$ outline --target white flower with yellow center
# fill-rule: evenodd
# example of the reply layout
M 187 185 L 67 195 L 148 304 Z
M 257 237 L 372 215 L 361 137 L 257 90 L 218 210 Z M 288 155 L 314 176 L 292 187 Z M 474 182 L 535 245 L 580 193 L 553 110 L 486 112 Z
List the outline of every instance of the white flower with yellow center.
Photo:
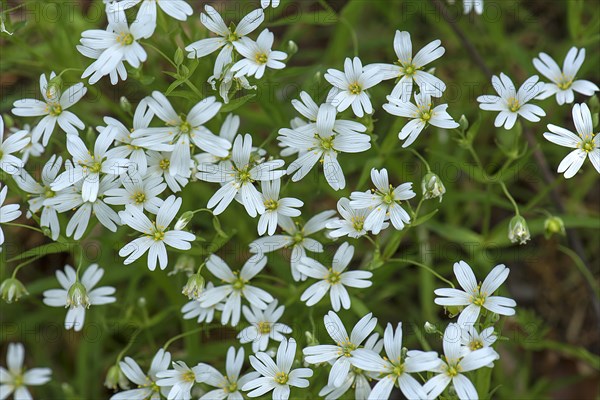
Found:
M 189 180 L 182 174 L 171 175 L 170 170 L 171 159 L 173 154 L 172 152 L 159 152 L 150 150 L 146 152 L 148 162 L 147 175 L 161 176 L 167 184 L 170 190 L 176 193 L 180 191 L 188 184 Z
M 106 191 L 104 202 L 111 205 L 131 205 L 137 208 L 141 211 L 145 210 L 155 215 L 164 201 L 157 196 L 164 191 L 167 187 L 160 176 L 147 175 L 143 177 L 137 172 L 132 174 L 125 174 L 120 178 L 124 188 L 116 188 Z
M 64 271 L 56 270 L 56 277 L 63 289 L 52 289 L 44 291 L 44 304 L 53 307 L 65 307 L 69 308 L 65 320 L 65 329 L 73 329 L 76 331 L 81 331 L 84 324 L 86 310 L 92 305 L 101 305 L 113 303 L 117 300 L 112 296 L 116 290 L 114 287 L 106 286 L 94 288 L 98 283 L 104 274 L 104 270 L 96 264 L 92 264 L 85 271 L 79 280 L 76 270 L 67 264 Z
M 413 82 L 417 84 L 421 93 L 425 93 L 433 97 L 441 97 L 446 88 L 445 82 L 428 72 L 424 71 L 426 65 L 439 58 L 445 53 L 445 49 L 441 45 L 441 40 L 436 40 L 432 41 L 422 49 L 413 57 L 412 45 L 410 33 L 405 31 L 396 31 L 393 44 L 394 50 L 398 60 L 393 64 L 369 64 L 369 68 L 375 67 L 379 69 L 381 75 L 383 80 L 392 79 L 396 79 L 396 84 L 389 97 L 396 99 L 400 99 L 404 101 L 410 101 L 413 91 Z
M 205 13 L 201 13 L 200 18 L 200 22 L 209 30 L 219 36 L 199 40 L 185 47 L 185 49 L 188 53 L 188 58 L 201 58 L 221 49 L 216 59 L 213 71 L 213 75 L 208 81 L 221 79 L 227 66 L 233 62 L 233 52 L 235 43 L 239 42 L 242 38 L 254 31 L 264 21 L 264 13 L 262 9 L 256 9 L 250 12 L 236 25 L 232 23 L 229 28 L 218 12 L 211 5 L 205 5 Z
M 412 183 L 404 183 L 395 188 L 389 183 L 387 170 L 384 168 L 379 171 L 373 168 L 371 171 L 371 179 L 376 188 L 365 192 L 352 192 L 350 199 L 349 205 L 355 209 L 366 209 L 370 210 L 369 214 L 364 222 L 364 229 L 370 231 L 374 234 L 378 234 L 384 228 L 386 220 L 390 220 L 395 229 L 402 230 L 406 224 L 410 223 L 410 216 L 400 204 L 416 196 L 412 189 Z
M 346 329 L 337 314 L 330 310 L 324 317 L 324 325 L 330 337 L 335 341 L 336 345 L 320 345 L 310 346 L 303 349 L 306 363 L 316 364 L 328 362 L 333 364 L 329 374 L 328 383 L 329 386 L 340 387 L 346 379 L 355 360 L 354 355 L 356 351 L 373 331 L 377 324 L 377 318 L 372 317 L 372 312 L 361 318 L 354 327 L 350 335 L 348 335 Z
M 304 203 L 298 199 L 289 197 L 281 198 L 279 196 L 281 181 L 279 178 L 272 181 L 261 181 L 261 188 L 265 211 L 260 217 L 258 224 L 258 231 L 259 235 L 264 235 L 266 231 L 269 235 L 273 235 L 278 225 L 278 217 L 282 216 L 293 217 L 297 217 L 301 215 L 300 211 L 295 208 L 302 207 Z
M 444 357 L 436 368 L 428 369 L 430 371 L 439 373 L 426 382 L 423 388 L 428 394 L 427 398 L 434 399 L 438 397 L 446 388 L 451 382 L 460 400 L 474 400 L 478 399 L 478 394 L 476 388 L 470 380 L 464 373 L 482 368 L 499 358 L 497 353 L 491 347 L 484 347 L 476 350 L 464 355 L 461 350 L 461 329 L 458 324 L 449 324 L 444 333 L 443 341 Z
M 264 290 L 256 287 L 250 284 L 250 280 L 256 276 L 265 267 L 267 260 L 266 256 L 255 255 L 248 259 L 244 264 L 241 270 L 233 272 L 225 262 L 219 257 L 212 254 L 207 261 L 206 267 L 211 273 L 225 282 L 226 284 L 212 288 L 207 288 L 202 294 L 198 300 L 201 306 L 206 308 L 222 302 L 225 302 L 222 313 L 221 322 L 224 325 L 231 321 L 231 326 L 237 326 L 240 318 L 241 306 L 241 302 L 242 298 L 246 298 L 250 304 L 260 309 L 266 309 L 269 303 L 274 300 L 272 296 Z
M 313 376 L 313 371 L 308 368 L 298 368 L 292 370 L 292 366 L 295 360 L 295 355 L 297 347 L 296 341 L 292 338 L 288 340 L 284 340 L 280 343 L 275 362 L 267 353 L 259 352 L 254 355 L 249 357 L 251 365 L 261 376 L 243 385 L 242 390 L 249 391 L 248 396 L 253 397 L 261 396 L 272 390 L 273 392 L 272 396 L 273 400 L 286 400 L 290 398 L 290 387 L 305 388 L 309 386 L 309 382 L 306 378 Z
M 256 80 L 262 78 L 267 67 L 274 69 L 282 69 L 286 67 L 282 61 L 287 58 L 287 54 L 281 51 L 273 51 L 272 48 L 274 40 L 274 34 L 265 28 L 259 35 L 256 41 L 243 36 L 240 40 L 233 42 L 235 48 L 244 58 L 234 64 L 231 69 L 235 74 L 236 79 L 242 76 L 255 76 Z
M 425 390 L 421 385 L 411 374 L 430 370 L 439 365 L 440 361 L 436 352 L 408 351 L 402 347 L 403 336 L 402 331 L 402 324 L 398 323 L 395 331 L 389 322 L 384 333 L 384 346 L 387 357 L 382 357 L 374 351 L 369 349 L 358 349 L 354 351 L 353 364 L 360 369 L 378 374 L 379 381 L 373 388 L 368 399 L 384 400 L 389 398 L 392 390 L 397 385 L 407 399 L 423 399 L 427 398 Z
M 576 76 L 584 61 L 585 57 L 585 49 L 579 49 L 572 47 L 569 51 L 564 61 L 562 70 L 554 60 L 546 53 L 540 53 L 538 57 L 533 59 L 533 63 L 536 69 L 544 76 L 552 82 L 550 83 L 545 83 L 543 92 L 535 98 L 541 100 L 555 95 L 558 105 L 574 102 L 574 92 L 580 93 L 586 96 L 592 96 L 600 88 L 592 82 L 587 80 L 575 80 Z
M 578 172 L 586 158 L 588 158 L 596 170 L 600 173 L 600 134 L 593 131 L 593 122 L 591 113 L 586 103 L 575 104 L 572 110 L 572 114 L 577 134 L 564 128 L 549 124 L 547 127 L 550 132 L 544 133 L 544 137 L 551 142 L 566 147 L 575 149 L 562 160 L 558 167 L 558 173 L 564 173 L 564 177 L 568 179 L 572 177 Z
M 466 327 L 461 327 L 461 334 L 460 338 L 461 350 L 461 356 L 465 356 L 470 353 L 483 348 L 490 348 L 497 341 L 497 337 L 494 333 L 494 327 L 492 326 L 486 328 L 479 333 L 474 326 L 471 325 Z M 491 363 L 489 367 L 494 366 Z
M 110 400 L 149 399 L 156 400 L 160 399 L 160 395 L 167 397 L 171 387 L 159 387 L 156 382 L 158 379 L 156 375 L 159 371 L 163 371 L 168 369 L 171 362 L 171 354 L 163 349 L 159 349 L 153 358 L 147 374 L 144 373 L 136 361 L 129 357 L 125 357 L 123 361 L 118 363 L 123 373 L 129 380 L 137 385 L 137 388 L 117 393 L 112 396 Z
M 241 369 L 243 369 L 245 352 L 242 347 L 237 352 L 233 346 L 228 349 L 226 360 L 226 375 L 224 375 L 213 367 L 207 364 L 201 363 L 197 365 L 200 372 L 200 382 L 218 388 L 207 392 L 198 400 L 213 400 L 217 399 L 238 400 L 242 400 L 241 388 L 247 383 L 259 378 L 260 374 L 256 372 L 251 372 L 240 376 Z
M 298 266 L 298 270 L 303 274 L 312 278 L 321 280 L 307 288 L 303 293 L 300 300 L 306 302 L 307 306 L 312 306 L 319 302 L 329 291 L 332 307 L 334 311 L 339 311 L 342 306 L 345 309 L 349 309 L 351 304 L 350 298 L 348 293 L 346 287 L 363 288 L 370 287 L 373 283 L 369 281 L 373 274 L 368 271 L 345 271 L 351 261 L 354 254 L 354 247 L 344 242 L 338 249 L 334 255 L 331 267 L 327 268 L 317 261 L 307 257 L 302 258 Z
M 538 82 L 539 78 L 536 74 L 526 80 L 517 91 L 511 79 L 503 73 L 499 76 L 492 76 L 492 84 L 499 96 L 493 95 L 482 95 L 477 98 L 482 110 L 493 111 L 500 111 L 493 124 L 497 127 L 505 126 L 503 127 L 508 130 L 514 126 L 518 116 L 532 122 L 536 122 L 540 121 L 540 117 L 546 115 L 543 109 L 539 106 L 527 103 L 538 96 L 544 90 L 544 83 Z
M 200 365 L 190 368 L 184 361 L 174 361 L 172 363 L 173 369 L 167 369 L 156 373 L 157 380 L 156 383 L 160 388 L 169 387 L 171 388 L 166 397 L 169 400 L 192 400 L 191 391 L 196 382 L 200 383 L 200 378 L 203 369 Z
M 167 267 L 168 261 L 167 251 L 165 245 L 181 250 L 189 250 L 191 247 L 191 243 L 196 238 L 194 234 L 180 230 L 174 229 L 170 230 L 169 226 L 177 214 L 181 206 L 182 199 L 171 195 L 161 205 L 156 216 L 156 221 L 152 221 L 138 208 L 130 204 L 126 205 L 125 210 L 118 212 L 122 222 L 135 230 L 144 234 L 144 236 L 136 239 L 124 246 L 119 252 L 119 256 L 126 257 L 123 264 L 127 265 L 139 258 L 148 250 L 148 267 L 151 271 L 155 270 L 158 260 L 161 271 Z
M 27 387 L 28 386 L 38 386 L 43 385 L 50 381 L 52 372 L 51 368 L 34 368 L 27 370 L 24 367 L 24 346 L 20 343 L 9 343 L 6 358 L 8 370 L 0 366 L 0 398 L 5 399 L 14 392 L 14 400 L 28 400 L 33 399 Z
M 448 104 L 442 104 L 434 107 L 430 96 L 422 90 L 419 94 L 415 94 L 415 104 L 388 96 L 389 103 L 383 105 L 384 110 L 393 115 L 409 118 L 411 119 L 402 129 L 398 134 L 399 140 L 405 140 L 402 146 L 403 148 L 407 147 L 413 143 L 424 129 L 429 125 L 444 129 L 453 129 L 459 127 L 458 123 L 454 121 L 447 111 Z
M 197 322 L 200 323 L 204 322 L 209 323 L 213 321 L 215 310 L 221 311 L 223 310 L 223 306 L 222 302 L 217 303 L 208 307 L 203 307 L 201 304 L 201 300 L 204 295 L 204 293 L 210 289 L 214 288 L 214 284 L 212 282 L 208 282 L 206 286 L 200 295 L 197 299 L 192 300 L 184 305 L 181 310 L 184 319 L 191 319 L 196 318 Z
M 368 233 L 364 226 L 366 219 L 370 212 L 369 208 L 359 209 L 355 209 L 350 206 L 350 200 L 347 198 L 341 198 L 337 204 L 337 209 L 342 218 L 333 219 L 327 223 L 326 228 L 331 229 L 328 233 L 329 236 L 336 238 L 347 236 L 353 238 L 358 238 Z M 386 229 L 389 225 L 388 223 L 384 223 L 381 229 Z
M 70 134 L 78 135 L 78 131 L 85 127 L 84 123 L 74 114 L 67 109 L 75 104 L 86 94 L 87 90 L 82 83 L 78 83 L 70 87 L 65 91 L 61 92 L 59 84 L 50 84 L 43 73 L 40 77 L 40 90 L 43 97 L 44 101 L 30 98 L 19 100 L 14 102 L 12 111 L 13 115 L 28 117 L 43 116 L 32 131 L 32 142 L 38 142 L 42 137 L 42 145 L 46 147 L 57 123 L 65 133 Z M 50 80 L 57 78 L 53 71 L 50 75 Z
M 365 113 L 370 114 L 374 113 L 370 98 L 366 91 L 381 82 L 383 76 L 378 67 L 363 67 L 361 60 L 357 56 L 352 59 L 346 58 L 344 64 L 344 71 L 340 71 L 335 69 L 328 69 L 324 77 L 333 86 L 327 97 L 327 102 L 336 107 L 339 112 L 345 111 L 348 107 L 352 107 L 354 114 L 358 117 L 363 117 Z
M 284 334 L 288 334 L 293 331 L 288 325 L 277 322 L 283 315 L 285 308 L 282 304 L 279 308 L 277 300 L 275 300 L 268 305 L 266 309 L 262 310 L 252 304 L 250 308 L 242 306 L 242 311 L 246 319 L 251 325 L 240 332 L 237 336 L 241 344 L 252 343 L 252 349 L 254 353 L 267 350 L 269 339 L 280 342 L 285 339 Z
M 510 316 L 515 314 L 515 310 L 516 302 L 510 298 L 492 295 L 508 277 L 510 270 L 503 264 L 495 266 L 485 279 L 482 284 L 478 284 L 474 274 L 470 266 L 465 261 L 460 261 L 454 264 L 454 273 L 459 283 L 463 290 L 448 288 L 436 289 L 435 294 L 442 297 L 438 297 L 434 300 L 436 304 L 444 306 L 461 306 L 466 307 L 461 312 L 457 321 L 460 326 L 464 326 L 473 325 L 477 320 L 480 314 L 482 307 L 496 314 Z
M 122 9 L 126 10 L 135 6 L 141 2 L 141 5 L 137 14 L 137 18 L 144 18 L 151 27 L 152 33 L 155 30 L 157 21 L 157 8 L 159 8 L 166 14 L 179 21 L 186 21 L 188 16 L 193 15 L 193 9 L 185 0 L 169 0 L 165 1 L 153 0 L 117 0 L 108 6 L 108 10 L 107 13 L 113 12 L 118 9 Z

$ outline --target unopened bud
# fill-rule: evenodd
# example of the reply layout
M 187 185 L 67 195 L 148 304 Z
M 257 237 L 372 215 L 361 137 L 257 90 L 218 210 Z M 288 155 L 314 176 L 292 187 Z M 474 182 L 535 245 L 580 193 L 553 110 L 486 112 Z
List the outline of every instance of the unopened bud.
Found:
M 469 127 L 469 123 L 467 118 L 463 113 L 460 118 L 458 123 L 459 123 L 461 129 L 464 133 Z
M 566 234 L 563 220 L 559 217 L 554 216 L 550 216 L 545 220 L 544 225 L 545 237 L 549 239 L 552 235 L 557 234 L 564 236 Z
M 53 100 L 51 101 L 57 100 L 60 98 L 62 90 L 63 82 L 61 77 L 60 76 L 56 76 L 50 80 L 47 85 L 46 90 L 46 96 L 48 100 Z
M 307 331 L 305 331 L 305 336 L 307 343 L 308 346 L 314 346 L 319 344 L 319 342 L 316 338 L 311 332 Z
M 446 191 L 445 187 L 442 182 L 438 175 L 430 172 L 425 175 L 422 180 L 422 188 L 423 198 L 428 199 L 439 198 L 441 203 L 443 195 Z
M 432 334 L 437 332 L 437 328 L 433 323 L 432 325 L 429 321 L 425 322 L 424 327 L 425 332 L 429 334 Z
M 183 213 L 177 221 L 174 227 L 175 230 L 181 230 L 185 228 L 191 220 L 193 218 L 194 214 L 192 211 L 188 211 Z
M 14 121 L 10 114 L 4 114 L 3 113 L 2 118 L 4 122 L 5 129 L 9 129 L 13 127 L 14 125 Z M 3 131 L 2 134 L 4 133 Z
M 145 297 L 139 297 L 137 301 L 137 305 L 142 308 L 146 306 L 147 301 L 146 301 Z
M 77 281 L 70 287 L 68 291 L 67 302 L 66 306 L 72 308 L 81 307 L 88 308 L 90 304 L 89 303 L 89 299 L 86 288 L 81 282 Z
M 117 390 L 118 387 L 122 390 L 126 390 L 129 389 L 129 383 L 127 378 L 122 371 L 119 365 L 113 365 L 108 371 L 105 379 L 104 386 L 108 388 L 108 389 Z
M 131 113 L 132 107 L 131 103 L 129 101 L 125 96 L 121 96 L 120 99 L 120 105 L 121 109 L 127 113 Z
M 290 40 L 287 44 L 287 50 L 288 58 L 289 58 L 298 52 L 298 46 L 294 41 Z
M 205 285 L 205 280 L 199 272 L 190 276 L 187 282 L 184 286 L 182 292 L 187 297 L 191 300 L 197 300 L 204 289 Z
M 2 299 L 8 303 L 16 302 L 22 297 L 29 294 L 24 286 L 18 279 L 14 278 L 9 278 L 2 282 L 0 286 L 0 291 Z
M 528 226 L 525 219 L 519 215 L 515 215 L 511 220 L 509 224 L 508 233 L 508 237 L 512 243 L 525 244 L 530 238 L 530 234 Z
M 174 63 L 179 66 L 180 65 L 183 63 L 184 59 L 184 54 L 182 49 L 181 48 L 177 48 L 177 49 L 174 56 Z
M 195 268 L 196 264 L 193 258 L 186 255 L 182 255 L 177 258 L 174 267 L 172 271 L 168 273 L 169 276 L 174 275 L 180 272 L 184 272 L 188 275 L 194 273 Z

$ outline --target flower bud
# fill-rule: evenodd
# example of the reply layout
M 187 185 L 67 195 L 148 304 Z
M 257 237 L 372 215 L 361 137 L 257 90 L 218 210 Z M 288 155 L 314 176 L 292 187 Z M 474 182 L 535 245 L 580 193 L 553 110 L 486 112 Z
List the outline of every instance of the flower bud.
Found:
M 72 308 L 80 307 L 88 308 L 90 304 L 89 303 L 89 299 L 86 288 L 81 282 L 77 281 L 70 287 L 68 291 L 67 302 L 66 306 Z
M 287 50 L 288 58 L 289 58 L 298 52 L 298 46 L 294 41 L 290 40 L 287 44 Z
M 199 272 L 190 276 L 187 282 L 183 288 L 182 293 L 186 296 L 191 300 L 197 300 L 202 292 L 205 286 L 205 280 Z
M 179 48 L 178 47 L 174 55 L 174 63 L 179 66 L 180 65 L 182 64 L 184 60 L 184 56 L 183 49 Z
M 460 118 L 458 123 L 459 123 L 461 130 L 464 132 L 468 129 L 469 125 L 469 123 L 467 118 L 463 113 Z
M 430 172 L 426 174 L 423 178 L 422 183 L 422 188 L 423 198 L 428 199 L 439 198 L 441 203 L 443 194 L 446 192 L 445 187 L 442 182 L 438 175 Z
M 192 211 L 188 211 L 183 213 L 177 221 L 174 227 L 175 230 L 181 230 L 185 228 L 191 220 L 193 218 L 194 214 Z
M 511 220 L 509 224 L 508 233 L 508 237 L 512 243 L 525 244 L 530 238 L 530 233 L 525 219 L 519 215 L 515 215 Z
M 124 96 L 121 96 L 119 101 L 121 109 L 127 113 L 131 113 L 132 108 L 131 104 L 128 99 Z
M 436 326 L 427 321 L 424 325 L 424 329 L 426 333 L 431 334 L 435 333 L 438 331 Z
M 2 282 L 0 286 L 0 291 L 2 299 L 8 303 L 16 302 L 22 297 L 29 294 L 24 286 L 18 279 L 14 278 L 9 278 Z
M 60 76 L 56 76 L 50 80 L 47 85 L 46 90 L 46 96 L 49 100 L 53 101 L 57 101 L 60 97 L 62 90 L 63 82 L 61 77 Z
M 564 236 L 566 234 L 563 220 L 559 217 L 554 216 L 550 216 L 545 220 L 544 225 L 545 237 L 549 239 L 552 235 L 557 234 Z
M 314 346 L 319 344 L 319 342 L 316 338 L 311 332 L 307 331 L 305 331 L 305 336 L 307 343 L 308 346 Z
M 137 301 L 137 305 L 142 308 L 146 306 L 147 302 L 145 297 L 139 297 Z
M 118 364 L 111 366 L 108 371 L 105 379 L 104 386 L 108 388 L 108 389 L 117 390 L 118 387 L 122 390 L 126 390 L 129 389 L 129 383 L 127 378 L 122 371 Z
M 174 266 L 173 271 L 169 272 L 168 276 L 174 275 L 180 272 L 185 272 L 188 276 L 194 273 L 196 264 L 193 258 L 189 256 L 185 255 L 180 255 L 177 259 Z
M 5 128 L 8 129 L 12 128 L 14 125 L 14 120 L 11 116 L 10 114 L 3 114 L 2 116 L 2 120 L 3 118 Z

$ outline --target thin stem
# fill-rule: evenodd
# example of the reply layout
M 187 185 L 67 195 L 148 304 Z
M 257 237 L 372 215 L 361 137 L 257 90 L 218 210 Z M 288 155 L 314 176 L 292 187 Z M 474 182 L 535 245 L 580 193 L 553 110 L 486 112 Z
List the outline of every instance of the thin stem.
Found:
M 509 200 L 512 204 L 515 210 L 515 214 L 518 216 L 520 215 L 518 206 L 516 202 L 512 196 L 509 192 L 504 182 L 500 181 L 498 183 L 502 188 L 504 193 Z
M 431 173 L 431 169 L 428 163 L 415 149 L 411 148 L 409 148 L 410 151 L 422 161 L 426 168 L 428 173 Z
M 122 359 L 126 352 L 130 349 L 137 337 L 141 332 L 143 329 L 140 327 L 133 333 L 127 344 L 122 350 L 117 357 L 117 363 Z
M 201 327 L 191 330 L 175 336 L 167 341 L 164 345 L 163 348 L 165 350 L 174 342 L 189 335 L 200 332 L 206 328 L 205 326 L 201 326 Z
M 22 267 L 31 263 L 45 256 L 47 254 L 39 254 L 35 256 L 34 256 L 28 260 L 21 263 L 16 266 L 12 274 L 12 275 L 13 280 L 16 276 L 18 272 Z
M 455 288 L 454 284 L 450 281 L 443 277 L 432 269 L 432 268 L 426 265 L 419 262 L 408 259 L 398 258 L 387 259 L 388 262 L 393 262 L 406 263 L 414 265 L 424 269 L 428 271 L 438 278 L 439 279 L 444 282 L 451 286 L 453 288 Z
M 43 231 L 38 228 L 28 225 L 17 223 L 7 222 L 9 223 L 4 223 L 4 225 L 18 227 L 29 229 L 43 234 Z

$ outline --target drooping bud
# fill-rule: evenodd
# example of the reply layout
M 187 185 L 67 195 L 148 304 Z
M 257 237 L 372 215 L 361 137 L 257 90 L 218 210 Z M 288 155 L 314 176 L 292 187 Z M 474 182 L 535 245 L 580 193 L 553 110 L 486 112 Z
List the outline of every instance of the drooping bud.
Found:
M 174 275 L 178 273 L 183 272 L 187 274 L 188 276 L 194 273 L 196 267 L 196 263 L 192 257 L 186 255 L 182 255 L 177 258 L 173 270 L 168 273 L 168 276 Z
M 46 90 L 46 97 L 52 101 L 56 101 L 60 98 L 62 90 L 63 82 L 61 76 L 56 76 L 50 80 L 47 85 Z
M 509 224 L 508 233 L 508 237 L 512 243 L 525 244 L 530 238 L 530 234 L 528 226 L 525 219 L 519 215 L 515 215 L 511 220 Z
M 428 199 L 439 198 L 442 202 L 442 197 L 446 190 L 439 176 L 433 173 L 429 172 L 423 177 L 422 184 L 422 191 L 424 199 Z
M 194 214 L 192 211 L 188 211 L 183 213 L 177 221 L 174 227 L 175 230 L 181 230 L 185 228 L 191 220 L 193 218 Z
M 435 333 L 438 331 L 436 326 L 433 324 L 427 321 L 424 325 L 424 329 L 426 333 L 431 334 Z
M 119 101 L 121 109 L 127 113 L 131 113 L 132 107 L 131 103 L 129 101 L 125 96 L 121 96 Z
M 0 291 L 2 299 L 8 303 L 16 302 L 22 297 L 29 294 L 25 287 L 18 279 L 14 278 L 9 278 L 2 282 L 0 286 Z
M 127 378 L 122 371 L 118 364 L 111 366 L 108 371 L 105 379 L 104 386 L 108 388 L 108 389 L 117 390 L 118 387 L 122 390 L 126 390 L 129 389 L 129 383 Z
M 292 57 L 292 56 L 298 52 L 298 46 L 294 41 L 290 40 L 287 44 L 287 50 L 288 58 Z
M 72 308 L 80 307 L 88 308 L 90 304 L 89 303 L 89 299 L 86 288 L 81 282 L 77 281 L 70 287 L 68 291 L 67 302 L 66 306 Z
M 197 300 L 204 289 L 205 285 L 205 280 L 199 272 L 190 276 L 187 282 L 184 286 L 182 292 L 187 297 L 191 300 Z
M 319 344 L 319 342 L 316 338 L 311 332 L 307 331 L 305 331 L 305 335 L 308 347 L 309 346 L 314 346 Z
M 554 216 L 550 216 L 545 220 L 544 224 L 544 228 L 545 236 L 548 240 L 552 235 L 557 234 L 564 236 L 566 234 L 563 220 L 559 217 Z

